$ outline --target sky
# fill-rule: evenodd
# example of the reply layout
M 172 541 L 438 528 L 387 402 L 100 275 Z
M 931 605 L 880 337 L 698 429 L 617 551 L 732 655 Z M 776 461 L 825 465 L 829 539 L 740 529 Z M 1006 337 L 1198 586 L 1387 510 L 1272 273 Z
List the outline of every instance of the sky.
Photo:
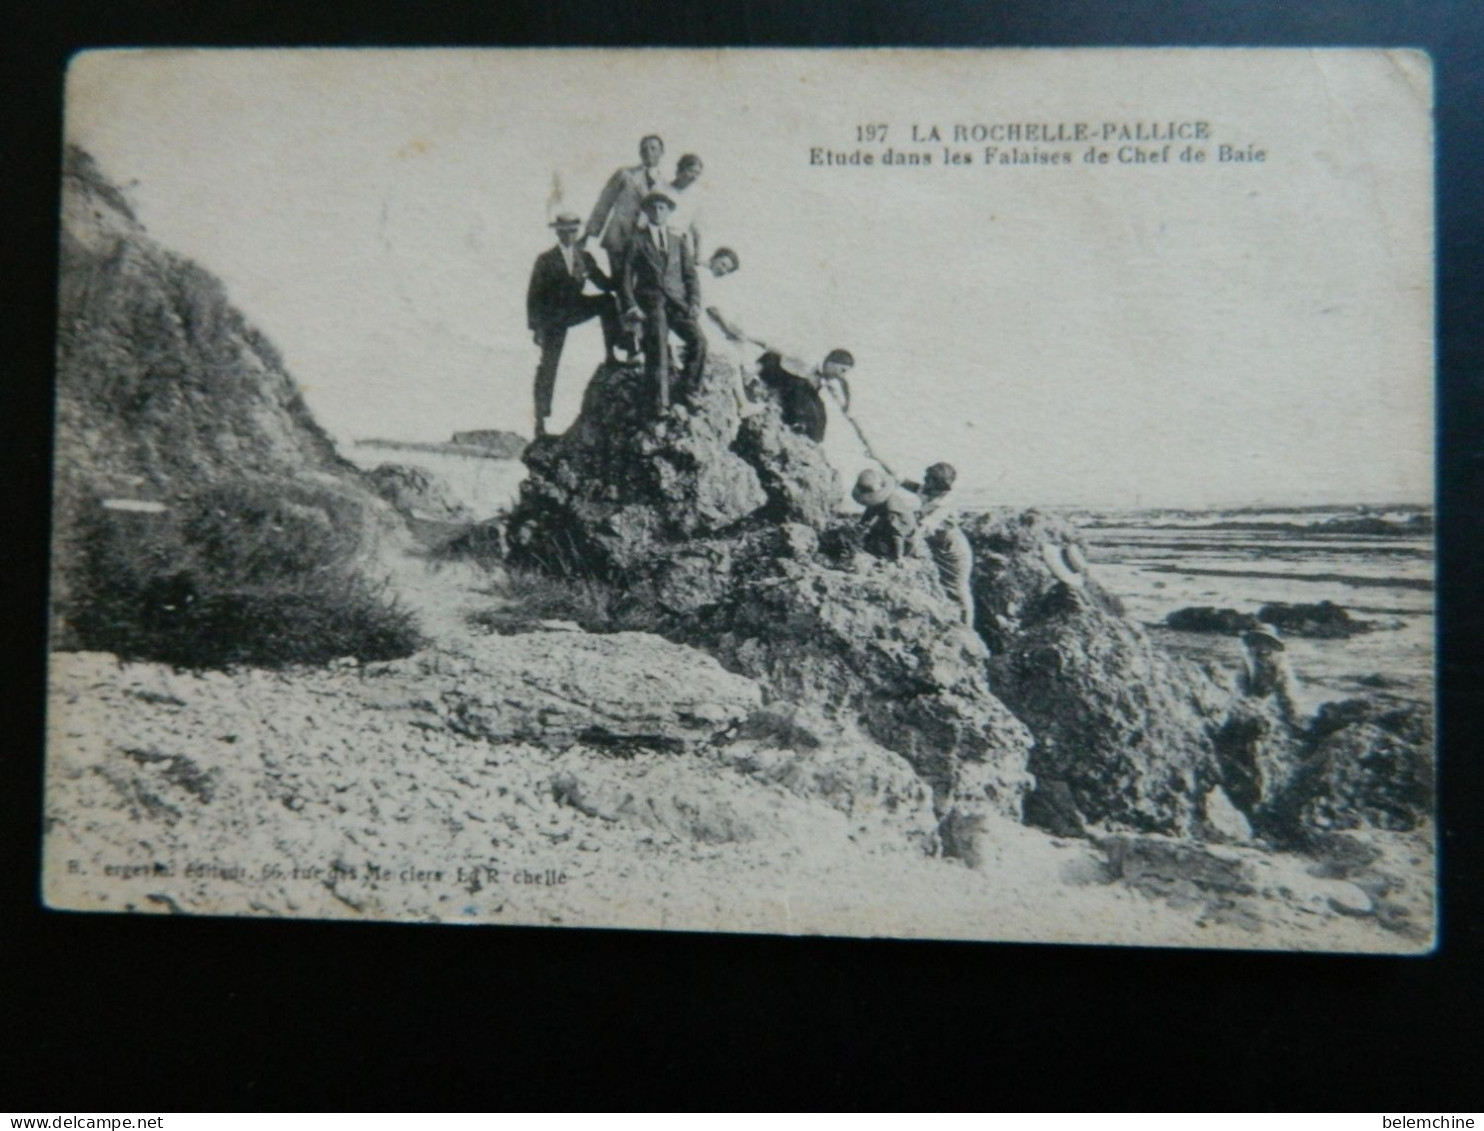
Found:
M 612 170 L 635 163 L 642 134 L 664 137 L 666 173 L 685 152 L 703 157 L 702 243 L 736 248 L 744 268 L 728 280 L 703 279 L 704 297 L 756 337 L 809 360 L 842 346 L 854 353 L 854 413 L 880 456 L 905 475 L 947 459 L 975 502 L 1150 506 L 1431 500 L 1433 360 L 1431 91 L 1426 59 L 1409 53 L 1262 51 L 188 51 L 98 52 L 77 57 L 69 74 L 67 131 L 125 191 L 152 237 L 222 277 L 232 300 L 280 349 L 316 417 L 341 444 L 371 437 L 433 441 L 472 427 L 531 432 L 531 385 L 538 354 L 525 325 L 524 295 L 533 259 L 553 242 L 546 222 L 558 207 L 587 215 Z M 971 141 L 975 125 L 1084 123 L 1090 131 L 1183 122 L 1185 140 L 1135 143 L 1169 162 L 1135 162 L 1127 139 L 1062 142 Z M 603 347 L 595 321 L 568 335 L 552 425 L 569 422 Z M 868 462 L 842 421 L 831 422 L 828 452 L 847 479 Z M 1070 156 L 1067 165 L 985 164 L 987 146 Z M 872 153 L 873 166 L 811 164 L 812 150 Z M 933 156 L 929 167 L 884 164 L 886 147 Z M 1206 152 L 1203 164 L 1178 161 L 1189 144 Z M 944 141 L 972 163 L 944 165 Z M 1263 160 L 1218 161 L 1221 146 Z

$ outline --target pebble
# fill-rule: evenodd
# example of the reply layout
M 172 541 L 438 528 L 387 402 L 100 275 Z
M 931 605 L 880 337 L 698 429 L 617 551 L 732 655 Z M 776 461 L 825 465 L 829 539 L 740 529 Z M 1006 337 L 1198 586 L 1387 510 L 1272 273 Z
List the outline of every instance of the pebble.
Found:
M 1353 883 L 1337 881 L 1328 893 L 1328 901 L 1330 908 L 1341 914 L 1356 916 L 1370 915 L 1374 909 L 1374 901 L 1366 892 Z

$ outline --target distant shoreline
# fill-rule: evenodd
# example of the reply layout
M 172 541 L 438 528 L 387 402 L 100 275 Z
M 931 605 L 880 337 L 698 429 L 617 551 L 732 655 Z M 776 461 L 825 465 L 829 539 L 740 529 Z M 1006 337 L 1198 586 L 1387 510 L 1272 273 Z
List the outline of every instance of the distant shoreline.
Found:
M 377 439 L 359 439 L 352 442 L 353 446 L 403 451 L 412 451 L 461 456 L 493 460 L 503 462 L 519 462 L 519 457 L 503 455 L 486 447 L 475 445 L 446 442 L 420 442 Z

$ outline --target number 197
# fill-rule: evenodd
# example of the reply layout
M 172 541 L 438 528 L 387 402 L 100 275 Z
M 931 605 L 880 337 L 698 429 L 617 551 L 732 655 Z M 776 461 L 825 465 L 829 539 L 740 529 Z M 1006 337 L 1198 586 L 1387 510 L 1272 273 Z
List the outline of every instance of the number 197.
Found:
M 886 142 L 888 126 L 884 124 L 857 125 L 857 142 Z

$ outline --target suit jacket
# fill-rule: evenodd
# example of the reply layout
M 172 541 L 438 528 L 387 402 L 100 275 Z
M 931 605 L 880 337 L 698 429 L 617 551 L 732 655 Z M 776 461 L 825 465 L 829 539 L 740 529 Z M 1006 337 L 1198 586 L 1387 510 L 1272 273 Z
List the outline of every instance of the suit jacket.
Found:
M 637 226 L 642 198 L 651 190 L 644 165 L 619 169 L 612 175 L 602 191 L 584 231 L 587 238 L 595 238 L 601 233 L 601 246 L 615 257 L 621 256 Z M 656 170 L 654 188 L 660 190 L 668 187 Z
M 606 292 L 612 290 L 612 281 L 598 266 L 590 253 L 574 248 L 574 272 L 568 270 L 559 244 L 540 254 L 534 264 L 527 294 L 528 327 L 533 331 L 549 325 L 566 325 L 568 314 L 574 309 L 587 281 L 591 279 L 599 289 Z
M 662 254 L 649 230 L 640 229 L 631 238 L 623 263 L 623 269 L 619 287 L 623 308 L 643 307 L 647 301 L 662 295 L 685 307 L 699 307 L 701 300 L 699 278 L 688 241 L 672 233 L 667 233 L 667 249 Z

